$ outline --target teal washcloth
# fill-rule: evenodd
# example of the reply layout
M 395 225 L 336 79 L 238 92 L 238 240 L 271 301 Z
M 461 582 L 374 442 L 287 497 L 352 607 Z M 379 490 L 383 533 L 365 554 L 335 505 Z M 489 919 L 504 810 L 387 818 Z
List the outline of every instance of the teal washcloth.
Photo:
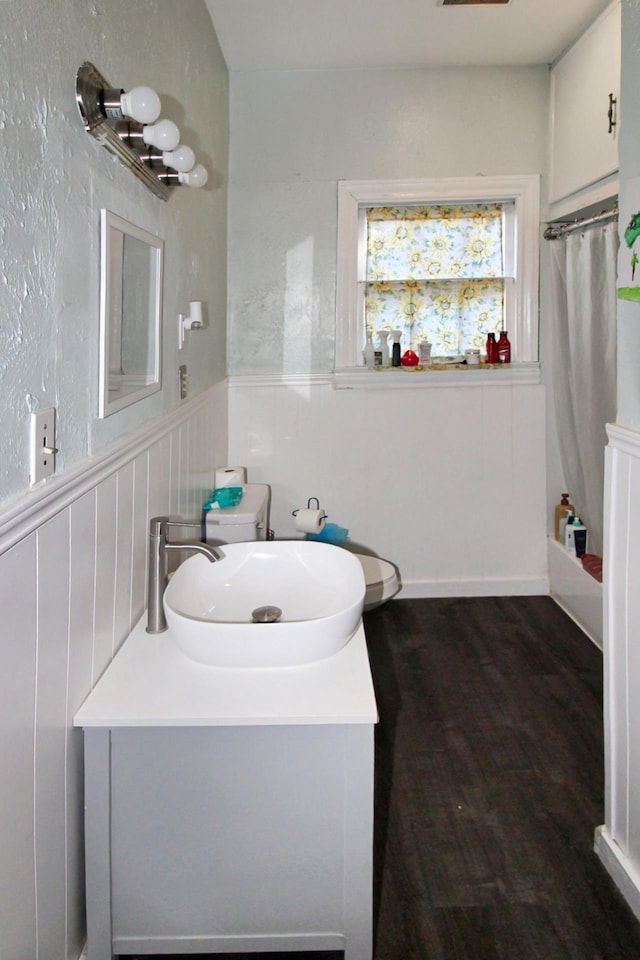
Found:
M 342 545 L 348 537 L 349 530 L 333 523 L 326 523 L 320 532 L 316 533 L 306 533 L 304 539 L 307 540 L 312 540 L 330 543 L 336 545 Z
M 243 496 L 243 486 L 230 486 L 226 487 L 216 488 L 204 505 L 203 509 L 206 511 L 212 509 L 216 509 L 235 506 L 239 504 Z

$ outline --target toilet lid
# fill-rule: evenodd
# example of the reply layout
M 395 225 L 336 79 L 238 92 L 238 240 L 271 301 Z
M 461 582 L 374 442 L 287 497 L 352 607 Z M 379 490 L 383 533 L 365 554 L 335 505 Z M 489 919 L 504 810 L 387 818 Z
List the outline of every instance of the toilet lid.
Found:
M 378 583 L 387 583 L 395 579 L 397 575 L 395 567 L 390 563 L 377 557 L 365 555 L 357 554 L 363 568 L 366 583 L 368 587 Z

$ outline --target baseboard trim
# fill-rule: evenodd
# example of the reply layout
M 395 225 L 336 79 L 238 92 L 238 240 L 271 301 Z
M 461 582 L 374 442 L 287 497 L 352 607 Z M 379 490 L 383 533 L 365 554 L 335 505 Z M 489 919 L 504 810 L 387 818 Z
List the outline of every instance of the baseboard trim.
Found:
M 549 581 L 547 576 L 504 579 L 448 580 L 425 580 L 403 581 L 401 589 L 394 599 L 446 598 L 451 597 L 529 596 L 549 595 Z
M 181 936 L 122 936 L 113 938 L 113 951 L 117 954 L 135 954 L 144 953 L 165 954 L 240 952 L 337 951 L 344 950 L 346 945 L 346 934 L 339 932 L 321 933 L 277 934 L 220 934 Z
M 605 825 L 596 828 L 594 836 L 594 849 L 602 863 L 638 920 L 640 920 L 640 873 L 624 854 L 609 832 Z

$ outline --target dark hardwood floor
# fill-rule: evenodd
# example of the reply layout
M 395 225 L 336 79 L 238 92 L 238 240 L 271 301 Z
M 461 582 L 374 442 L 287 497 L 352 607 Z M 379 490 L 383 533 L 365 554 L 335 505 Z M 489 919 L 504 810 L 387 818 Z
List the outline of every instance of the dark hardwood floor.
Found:
M 374 902 L 375 960 L 640 960 L 640 927 L 593 852 L 593 830 L 603 819 L 602 655 L 548 597 L 393 601 L 364 617 L 380 717 L 376 735 L 376 809 Z M 337 960 L 342 954 L 260 954 L 270 960 Z M 257 960 L 258 954 L 233 954 L 228 960 Z
M 603 821 L 602 655 L 549 597 L 397 601 L 369 614 L 365 623 L 381 719 L 377 733 L 377 816 L 375 890 L 376 960 L 639 960 L 640 927 L 592 851 L 594 827 Z

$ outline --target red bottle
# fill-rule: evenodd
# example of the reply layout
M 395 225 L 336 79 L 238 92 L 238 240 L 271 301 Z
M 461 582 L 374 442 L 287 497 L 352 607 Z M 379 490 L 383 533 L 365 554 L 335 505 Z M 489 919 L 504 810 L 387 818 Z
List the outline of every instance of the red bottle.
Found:
M 487 337 L 486 346 L 486 362 L 489 364 L 498 363 L 498 345 L 495 339 L 495 333 L 489 333 Z
M 501 331 L 497 345 L 497 363 L 511 363 L 511 346 L 506 331 Z

